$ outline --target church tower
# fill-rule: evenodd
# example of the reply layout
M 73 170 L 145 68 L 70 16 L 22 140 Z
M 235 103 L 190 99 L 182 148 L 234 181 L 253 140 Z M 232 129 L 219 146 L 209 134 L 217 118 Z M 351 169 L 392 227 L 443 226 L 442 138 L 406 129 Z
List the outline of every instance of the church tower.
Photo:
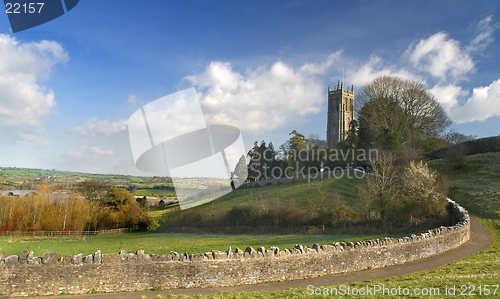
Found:
M 336 89 L 332 91 L 329 85 L 328 90 L 328 109 L 327 132 L 327 146 L 330 147 L 336 146 L 338 142 L 346 139 L 350 126 L 351 121 L 354 119 L 354 87 L 352 86 L 351 90 L 343 88 L 343 82 L 339 81 Z

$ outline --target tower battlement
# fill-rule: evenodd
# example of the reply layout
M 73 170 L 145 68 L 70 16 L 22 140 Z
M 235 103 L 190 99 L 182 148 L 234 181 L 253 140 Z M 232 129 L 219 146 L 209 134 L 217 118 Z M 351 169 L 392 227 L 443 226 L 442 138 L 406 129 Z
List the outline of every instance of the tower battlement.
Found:
M 343 82 L 339 81 L 336 89 L 332 90 L 330 86 L 328 88 L 328 109 L 327 132 L 327 146 L 332 147 L 336 145 L 341 141 L 346 139 L 350 126 L 351 122 L 354 118 L 354 88 L 352 85 L 351 90 L 344 88 Z

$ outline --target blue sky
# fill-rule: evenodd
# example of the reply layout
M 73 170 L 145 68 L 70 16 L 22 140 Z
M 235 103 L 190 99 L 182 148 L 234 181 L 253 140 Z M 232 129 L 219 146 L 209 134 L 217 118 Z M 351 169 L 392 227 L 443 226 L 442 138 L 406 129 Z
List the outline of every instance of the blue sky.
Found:
M 306 135 L 316 133 L 325 139 L 326 125 L 326 94 L 328 86 L 342 80 L 358 89 L 380 75 L 394 75 L 421 81 L 435 95 L 455 122 L 453 129 L 457 132 L 485 137 L 499 134 L 500 117 L 500 1 L 172 1 L 82 0 L 73 10 L 55 20 L 31 29 L 12 34 L 6 13 L 0 15 L 0 166 L 58 169 L 99 173 L 148 174 L 136 170 L 128 141 L 127 120 L 141 106 L 171 93 L 194 86 L 198 90 L 203 110 L 209 118 L 237 125 L 241 130 L 247 149 L 256 141 L 272 141 L 276 147 L 288 139 L 294 129 Z

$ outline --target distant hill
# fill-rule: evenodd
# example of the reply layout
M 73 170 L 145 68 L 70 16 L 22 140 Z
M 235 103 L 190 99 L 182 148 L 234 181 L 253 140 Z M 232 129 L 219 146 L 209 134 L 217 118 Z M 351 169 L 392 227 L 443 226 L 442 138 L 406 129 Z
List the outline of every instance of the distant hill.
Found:
M 77 183 L 87 180 L 93 180 L 104 181 L 114 186 L 124 188 L 132 192 L 137 195 L 148 195 L 157 196 L 162 195 L 172 197 L 176 197 L 171 178 L 167 177 L 149 177 L 133 176 L 110 174 L 93 174 L 76 172 L 41 169 L 36 169 L 9 167 L 0 167 L 0 187 L 7 190 L 18 189 L 36 189 L 36 186 L 44 183 L 56 189 L 70 189 Z
M 471 213 L 482 217 L 494 219 L 500 219 L 500 152 L 490 152 L 476 155 L 470 155 L 464 158 L 464 166 L 457 170 L 446 160 L 435 160 L 429 162 L 429 166 L 440 173 L 448 176 L 449 188 L 449 197 L 456 201 Z
M 445 159 L 453 157 L 460 155 L 464 156 L 473 155 L 491 152 L 500 152 L 500 134 L 499 136 L 489 137 L 474 140 L 465 142 L 447 147 L 436 150 L 425 155 L 429 160 L 441 159 Z

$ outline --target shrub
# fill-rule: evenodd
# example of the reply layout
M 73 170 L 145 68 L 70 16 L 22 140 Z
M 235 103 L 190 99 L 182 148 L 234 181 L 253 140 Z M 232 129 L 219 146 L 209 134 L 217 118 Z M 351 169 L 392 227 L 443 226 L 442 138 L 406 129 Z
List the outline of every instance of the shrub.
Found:
M 371 176 L 367 177 L 367 184 L 358 186 L 360 198 L 359 212 L 362 219 L 366 220 L 381 219 L 386 225 L 396 223 L 418 223 L 428 221 L 438 218 L 446 213 L 447 202 L 445 193 L 447 188 L 446 180 L 438 180 L 437 176 L 427 165 L 422 162 L 417 163 L 411 162 L 406 166 L 402 166 L 398 167 L 394 166 L 394 159 L 392 155 L 384 155 L 380 160 L 373 162 L 373 172 Z

